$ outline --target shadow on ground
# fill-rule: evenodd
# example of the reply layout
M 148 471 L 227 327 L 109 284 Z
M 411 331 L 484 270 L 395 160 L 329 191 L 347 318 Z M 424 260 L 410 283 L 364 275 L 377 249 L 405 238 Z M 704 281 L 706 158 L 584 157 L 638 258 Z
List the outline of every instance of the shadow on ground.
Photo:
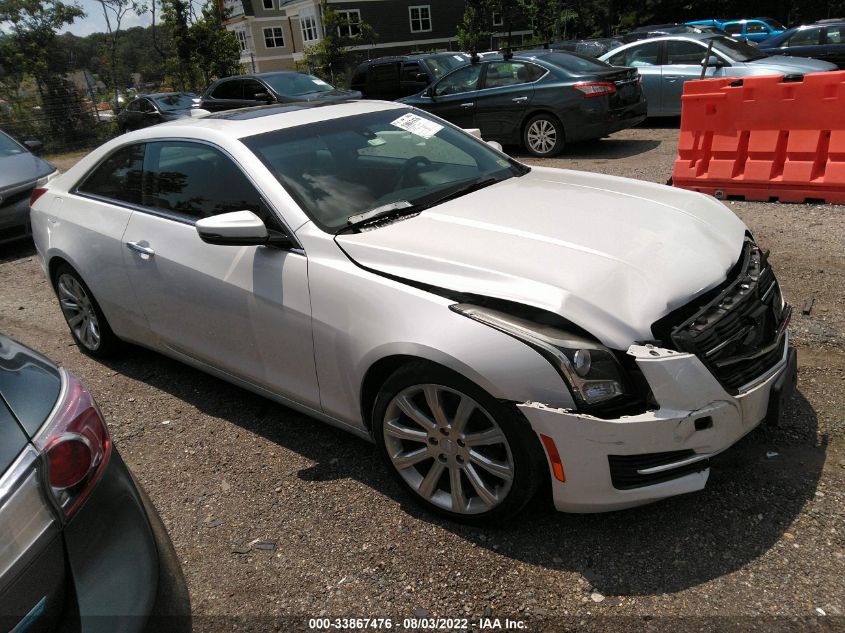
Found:
M 0 245 L 0 263 L 4 263 L 29 257 L 36 254 L 35 247 L 32 239 L 28 238 L 27 239 L 15 241 L 4 245 Z
M 310 482 L 352 478 L 399 502 L 408 515 L 450 531 L 481 548 L 494 549 L 498 554 L 539 567 L 579 572 L 605 595 L 644 595 L 678 591 L 733 572 L 754 560 L 774 545 L 815 492 L 825 459 L 826 443 L 816 445 L 817 417 L 810 403 L 798 391 L 785 411 L 781 427 L 761 427 L 712 462 L 710 482 L 704 491 L 621 512 L 587 515 L 562 514 L 552 508 L 546 488 L 514 522 L 492 527 L 478 528 L 452 523 L 425 512 L 395 483 L 382 465 L 374 445 L 160 355 L 133 346 L 125 358 L 107 363 L 113 370 L 156 387 L 198 408 L 202 412 L 228 421 L 316 462 L 298 473 L 305 487 Z M 778 451 L 775 458 L 767 457 L 767 451 Z
M 660 145 L 661 141 L 655 140 L 643 140 L 607 138 L 599 140 L 586 141 L 565 146 L 562 153 L 555 158 L 568 159 L 603 159 L 607 160 L 624 159 L 643 154 L 656 148 Z M 534 158 L 521 147 L 508 147 L 508 154 L 518 159 Z

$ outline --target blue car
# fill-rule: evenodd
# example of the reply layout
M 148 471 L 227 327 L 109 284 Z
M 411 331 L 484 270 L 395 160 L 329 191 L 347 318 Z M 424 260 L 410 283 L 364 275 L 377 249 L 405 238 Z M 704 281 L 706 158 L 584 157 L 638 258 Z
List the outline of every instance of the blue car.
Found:
M 694 26 L 715 26 L 723 30 L 733 37 L 745 39 L 752 42 L 760 42 L 768 38 L 783 32 L 787 28 L 773 18 L 759 18 L 726 20 L 712 19 L 687 22 L 686 24 Z

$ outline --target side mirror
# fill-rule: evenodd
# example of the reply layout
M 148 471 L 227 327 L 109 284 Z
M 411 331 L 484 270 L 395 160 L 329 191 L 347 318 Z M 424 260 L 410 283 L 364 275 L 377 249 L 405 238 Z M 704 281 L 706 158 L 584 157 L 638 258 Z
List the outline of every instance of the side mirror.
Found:
M 421 96 L 429 98 L 434 99 L 434 92 L 433 87 L 428 87 L 422 92 Z
M 271 96 L 266 92 L 258 92 L 253 95 L 253 99 L 259 101 L 271 102 Z
M 416 81 L 421 82 L 430 83 L 431 79 L 429 74 L 427 73 L 418 73 L 416 76 Z
M 200 219 L 195 224 L 198 235 L 206 243 L 217 245 L 273 245 L 283 247 L 289 247 L 292 243 L 289 237 L 276 231 L 270 231 L 259 217 L 251 211 L 245 210 L 222 214 Z
M 702 59 L 701 64 L 703 66 L 706 64 L 707 67 L 716 67 L 716 68 L 724 66 L 723 61 L 718 57 L 714 55 L 710 55 L 707 59 Z
M 43 144 L 37 140 L 28 140 L 23 142 L 23 145 L 33 153 L 36 154 L 40 153 L 43 148 Z

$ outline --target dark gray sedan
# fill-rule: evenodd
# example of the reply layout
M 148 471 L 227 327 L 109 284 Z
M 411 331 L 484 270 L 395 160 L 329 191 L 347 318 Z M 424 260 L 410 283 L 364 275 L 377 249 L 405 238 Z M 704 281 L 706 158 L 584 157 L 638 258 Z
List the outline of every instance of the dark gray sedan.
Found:
M 205 115 L 210 112 L 199 108 L 200 97 L 192 93 L 173 93 L 157 93 L 140 96 L 130 102 L 126 106 L 119 114 L 117 118 L 118 129 L 122 133 L 177 119 L 188 118 Z
M 205 92 L 201 101 L 201 107 L 213 112 L 278 103 L 307 102 L 314 101 L 327 102 L 362 98 L 361 92 L 336 88 L 318 77 L 304 73 L 289 71 L 278 71 L 222 78 L 211 84 Z
M 645 118 L 646 107 L 637 70 L 615 67 L 593 58 L 563 51 L 538 50 L 526 51 L 507 57 L 496 55 L 454 70 L 418 94 L 398 100 L 432 113 L 462 128 L 479 128 L 484 140 L 510 144 L 521 144 L 533 155 L 545 157 L 558 154 L 566 143 L 599 138 L 637 124 Z
M 0 334 L 0 631 L 36 633 L 57 630 L 84 633 L 171 631 L 189 631 L 191 626 L 189 597 L 176 554 L 157 513 L 135 481 L 111 441 L 101 413 L 83 384 L 71 373 L 29 349 Z
M 28 237 L 31 233 L 29 222 L 29 202 L 30 196 L 35 188 L 42 187 L 59 172 L 53 165 L 33 154 L 30 150 L 40 147 L 40 143 L 28 140 L 27 145 L 19 143 L 0 130 L 0 244 Z

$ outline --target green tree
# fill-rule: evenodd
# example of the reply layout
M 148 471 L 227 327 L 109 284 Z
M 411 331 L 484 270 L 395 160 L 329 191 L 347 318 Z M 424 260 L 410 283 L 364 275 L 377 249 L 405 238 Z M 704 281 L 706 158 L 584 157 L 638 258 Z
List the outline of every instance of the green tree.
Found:
M 236 36 L 232 31 L 227 30 L 223 22 L 224 18 L 214 0 L 208 0 L 202 9 L 202 18 L 189 28 L 189 35 L 193 44 L 193 57 L 206 86 L 210 84 L 212 79 L 240 73 L 240 47 Z
M 496 2 L 492 0 L 466 0 L 463 20 L 457 30 L 457 41 L 460 48 L 471 53 L 486 50 L 488 41 L 492 34 L 490 30 L 492 23 L 492 15 Z
M 311 71 L 332 83 L 336 83 L 336 79 L 346 68 L 348 60 L 349 46 L 368 44 L 373 47 L 378 41 L 378 34 L 371 25 L 363 21 L 351 22 L 347 17 L 343 16 L 329 7 L 327 0 L 322 0 L 320 7 L 324 32 L 323 36 L 317 44 L 307 48 L 305 52 Z

